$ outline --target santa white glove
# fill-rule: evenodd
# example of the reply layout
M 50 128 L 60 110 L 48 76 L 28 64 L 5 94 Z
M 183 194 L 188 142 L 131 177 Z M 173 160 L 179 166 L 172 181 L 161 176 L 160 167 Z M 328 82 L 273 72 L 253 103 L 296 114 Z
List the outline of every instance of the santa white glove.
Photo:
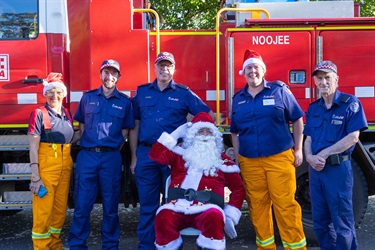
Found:
M 230 239 L 233 239 L 237 237 L 237 232 L 236 232 L 233 220 L 230 218 L 226 218 L 225 223 L 225 225 L 224 230 L 227 235 Z
M 191 126 L 193 124 L 190 122 L 186 123 L 181 125 L 170 134 L 170 136 L 176 140 L 179 140 L 177 139 L 181 138 L 185 137 L 187 130 L 187 128 Z

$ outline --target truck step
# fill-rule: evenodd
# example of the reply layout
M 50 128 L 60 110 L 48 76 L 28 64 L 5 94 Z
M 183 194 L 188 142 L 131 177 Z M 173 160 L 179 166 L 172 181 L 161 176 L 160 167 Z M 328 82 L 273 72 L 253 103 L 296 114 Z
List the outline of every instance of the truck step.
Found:
M 0 180 L 4 180 L 8 181 L 15 180 L 30 180 L 31 174 L 31 168 L 29 167 L 29 163 L 4 163 L 3 166 L 3 172 L 0 176 Z
M 30 203 L 32 200 L 32 195 L 31 191 L 6 191 L 3 193 L 3 197 L 2 201 L 5 202 L 23 202 Z
M 15 210 L 22 209 L 31 208 L 32 204 L 32 195 L 30 191 L 9 191 L 3 193 L 3 197 L 0 203 L 0 210 Z
M 28 135 L 3 135 L 1 136 L 0 137 L 0 151 L 17 151 L 28 150 L 29 148 Z
M 28 202 L 0 202 L 0 211 L 3 210 L 16 210 L 31 209 L 32 207 L 32 202 L 30 201 Z
M 3 174 L 31 174 L 31 172 L 30 163 L 3 163 Z

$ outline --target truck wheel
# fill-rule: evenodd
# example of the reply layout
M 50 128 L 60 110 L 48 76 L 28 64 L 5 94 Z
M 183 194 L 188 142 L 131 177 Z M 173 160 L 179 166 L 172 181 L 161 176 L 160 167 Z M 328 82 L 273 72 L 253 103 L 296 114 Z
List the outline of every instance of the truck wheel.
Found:
M 353 210 L 355 222 L 355 227 L 358 228 L 361 223 L 362 222 L 365 215 L 367 209 L 368 199 L 368 188 L 366 180 L 364 175 L 358 164 L 355 160 L 351 159 L 351 163 L 353 170 L 354 181 L 353 194 L 352 198 L 353 200 Z
M 308 163 L 304 163 L 304 164 L 298 167 L 296 172 L 297 184 L 297 188 L 295 197 L 301 207 L 302 213 L 302 221 L 303 223 L 305 236 L 309 246 L 317 246 L 317 241 L 313 229 L 311 202 L 309 192 Z
M 297 184 L 296 199 L 299 203 L 301 207 L 302 211 L 302 218 L 304 229 L 305 235 L 309 246 L 317 246 L 317 240 L 314 233 L 313 228 L 312 214 L 310 197 L 309 192 L 308 165 L 309 164 L 304 164 L 297 168 Z M 353 194 L 353 210 L 355 222 L 355 226 L 357 229 L 363 219 L 366 212 L 368 200 L 368 189 L 366 180 L 364 175 L 358 164 L 353 159 L 351 162 L 353 170 L 354 181 Z

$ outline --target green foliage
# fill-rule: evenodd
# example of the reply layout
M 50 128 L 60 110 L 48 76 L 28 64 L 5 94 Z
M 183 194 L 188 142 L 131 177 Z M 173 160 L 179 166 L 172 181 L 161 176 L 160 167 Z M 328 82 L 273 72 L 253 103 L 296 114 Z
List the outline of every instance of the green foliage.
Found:
M 161 25 L 160 29 L 214 29 L 215 27 L 216 15 L 220 7 L 221 0 L 150 0 L 151 4 L 159 13 L 164 21 Z M 368 17 L 375 16 L 375 0 L 355 0 L 355 2 L 360 3 L 360 17 Z
M 220 7 L 220 0 L 154 0 L 150 1 L 152 6 L 156 9 L 164 20 L 164 21 L 161 25 L 161 29 L 214 29 L 215 27 L 216 14 Z
M 375 0 L 355 0 L 355 2 L 360 3 L 360 16 L 363 17 L 370 17 L 375 16 Z

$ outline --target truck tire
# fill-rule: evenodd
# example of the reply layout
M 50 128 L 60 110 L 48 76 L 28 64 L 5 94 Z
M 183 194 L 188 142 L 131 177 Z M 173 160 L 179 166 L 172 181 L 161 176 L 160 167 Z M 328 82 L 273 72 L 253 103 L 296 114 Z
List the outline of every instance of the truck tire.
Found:
M 364 175 L 361 169 L 355 160 L 352 159 L 351 162 L 353 170 L 354 179 L 353 196 L 352 195 L 353 203 L 353 209 L 355 222 L 355 226 L 357 229 L 362 222 L 366 212 L 368 203 L 368 186 Z
M 302 221 L 303 223 L 305 236 L 309 246 L 317 246 L 317 241 L 313 229 L 311 202 L 309 192 L 309 185 L 308 168 L 308 164 L 304 163 L 303 165 L 299 166 L 296 170 L 297 188 L 295 197 L 301 207 L 302 213 Z
M 302 218 L 304 229 L 305 235 L 309 246 L 317 246 L 318 243 L 313 230 L 313 226 L 311 204 L 309 192 L 308 165 L 307 163 L 297 168 L 296 174 L 297 180 L 297 184 L 296 199 L 299 203 L 301 207 L 302 211 Z M 362 221 L 366 212 L 368 201 L 368 189 L 365 177 L 357 162 L 353 160 L 351 162 L 353 170 L 354 181 L 353 194 L 353 210 L 355 222 L 355 227 L 358 228 Z

